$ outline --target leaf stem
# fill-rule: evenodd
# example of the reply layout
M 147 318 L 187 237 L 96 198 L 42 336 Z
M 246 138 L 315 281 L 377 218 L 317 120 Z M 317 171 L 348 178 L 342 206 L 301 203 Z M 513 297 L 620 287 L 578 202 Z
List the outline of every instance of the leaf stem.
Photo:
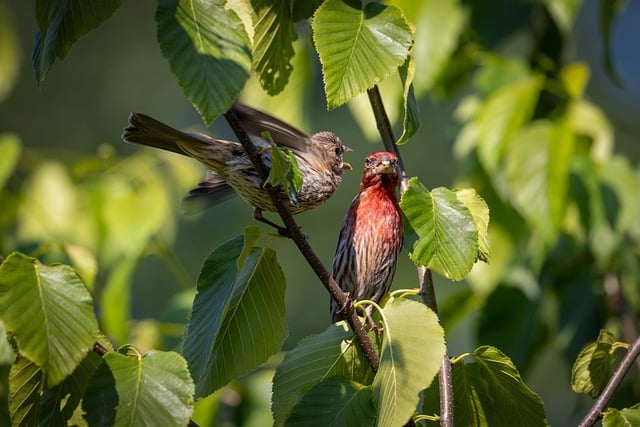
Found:
M 638 336 L 632 344 L 620 363 L 616 368 L 609 381 L 596 401 L 590 410 L 581 422 L 578 427 L 588 427 L 592 426 L 603 417 L 603 412 L 610 400 L 613 394 L 626 374 L 640 354 L 640 336 Z
M 379 357 L 358 316 L 350 298 L 342 290 L 331 276 L 309 244 L 306 238 L 302 233 L 293 216 L 281 198 L 278 187 L 265 186 L 286 228 L 287 234 L 293 241 L 330 294 L 344 309 L 346 319 L 355 335 L 358 342 L 374 373 L 378 371 Z M 260 158 L 255 147 L 233 111 L 229 110 L 224 115 L 226 119 L 248 156 L 263 182 L 268 178 L 269 171 Z
M 407 173 L 394 137 L 392 128 L 381 97 L 378 86 L 371 88 L 367 92 L 379 132 L 386 150 L 393 153 L 398 157 L 398 161 L 400 174 L 400 194 L 404 193 L 408 187 L 408 182 Z M 454 415 L 453 408 L 454 404 L 451 365 L 448 355 L 445 351 L 440 370 L 438 375 L 440 390 L 440 425 L 443 427 L 454 427 Z M 425 305 L 438 314 L 437 304 L 431 271 L 423 266 L 418 266 L 418 272 L 420 287 L 420 294 Z

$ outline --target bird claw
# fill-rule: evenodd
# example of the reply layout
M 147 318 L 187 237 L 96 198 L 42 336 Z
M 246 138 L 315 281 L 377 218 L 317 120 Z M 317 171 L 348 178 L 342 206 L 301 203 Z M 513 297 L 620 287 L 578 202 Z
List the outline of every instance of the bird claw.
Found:
M 344 315 L 348 307 L 352 305 L 353 302 L 350 295 L 350 292 L 344 292 L 345 294 L 345 301 L 338 311 L 337 314 L 343 315 L 343 317 L 345 317 Z
M 281 226 L 273 222 L 266 218 L 262 214 L 262 210 L 258 208 L 254 208 L 253 215 L 254 219 L 258 221 L 268 225 L 276 229 L 279 235 L 286 237 L 290 237 L 290 234 L 287 228 Z
M 383 333 L 384 329 L 383 327 L 378 326 L 374 320 L 369 312 L 365 310 L 365 314 L 367 319 L 367 321 L 372 329 L 376 332 L 376 334 L 380 335 Z

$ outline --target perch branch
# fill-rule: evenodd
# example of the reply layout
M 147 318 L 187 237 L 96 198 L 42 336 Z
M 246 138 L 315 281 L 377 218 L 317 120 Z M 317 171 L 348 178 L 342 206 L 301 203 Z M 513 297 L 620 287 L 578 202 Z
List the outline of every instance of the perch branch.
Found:
M 395 154 L 398 158 L 400 174 L 400 189 L 401 195 L 408 187 L 408 180 L 406 170 L 394 138 L 392 128 L 384 107 L 383 102 L 378 87 L 376 86 L 367 91 L 369 99 L 375 118 L 378 130 L 380 134 L 386 150 Z M 451 365 L 448 355 L 445 353 L 438 376 L 440 391 L 440 425 L 443 427 L 454 427 L 454 417 L 453 406 L 454 404 Z M 424 304 L 438 315 L 438 311 L 431 271 L 425 267 L 418 267 L 418 272 L 420 287 L 420 292 Z
M 361 322 L 351 301 L 331 276 L 311 247 L 294 219 L 292 214 L 282 200 L 281 193 L 277 187 L 265 186 L 269 193 L 286 228 L 287 236 L 291 238 L 332 297 L 336 300 L 341 307 L 345 307 L 345 317 L 355 335 L 358 342 L 374 373 L 378 371 L 379 357 Z M 259 156 L 256 148 L 243 128 L 234 112 L 230 110 L 224 116 L 240 142 L 263 182 L 267 179 L 269 172 Z

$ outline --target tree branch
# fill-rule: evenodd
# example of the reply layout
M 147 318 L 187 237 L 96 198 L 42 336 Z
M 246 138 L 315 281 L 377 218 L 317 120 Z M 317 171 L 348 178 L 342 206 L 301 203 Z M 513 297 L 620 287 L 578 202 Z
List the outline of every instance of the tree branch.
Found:
M 640 354 L 640 336 L 635 339 L 635 340 L 613 373 L 609 381 L 600 395 L 596 400 L 593 406 L 579 425 L 579 427 L 588 427 L 592 426 L 603 417 L 603 413 L 613 394 L 634 362 Z
M 277 187 L 267 186 L 265 188 L 269 193 L 280 216 L 287 230 L 287 234 L 293 241 L 330 294 L 344 309 L 346 319 L 355 335 L 358 342 L 374 373 L 378 371 L 379 357 L 361 322 L 351 301 L 331 276 L 309 244 L 306 238 L 302 233 L 293 216 L 281 198 L 281 193 Z M 230 110 L 223 115 L 229 124 L 264 183 L 270 173 L 259 156 L 256 148 L 243 128 L 234 112 Z
M 368 90 L 367 92 L 379 132 L 386 150 L 393 153 L 398 157 L 400 174 L 400 189 L 401 195 L 408 187 L 408 182 L 407 173 L 394 137 L 392 128 L 384 107 L 383 102 L 378 87 L 374 85 L 374 88 Z M 454 427 L 454 413 L 453 408 L 454 404 L 451 365 L 448 355 L 445 350 L 445 353 L 438 376 L 439 380 L 440 394 L 440 425 L 443 427 Z M 424 304 L 438 315 L 438 311 L 431 271 L 423 266 L 418 267 L 418 273 L 420 288 L 420 293 Z

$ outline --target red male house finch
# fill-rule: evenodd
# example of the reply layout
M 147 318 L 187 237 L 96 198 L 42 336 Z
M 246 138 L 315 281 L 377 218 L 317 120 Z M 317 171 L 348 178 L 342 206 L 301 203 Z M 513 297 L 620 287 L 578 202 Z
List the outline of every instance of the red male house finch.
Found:
M 190 192 L 189 198 L 196 198 L 214 204 L 235 190 L 241 197 L 255 208 L 254 217 L 262 220 L 261 211 L 277 211 L 269 194 L 262 186 L 262 181 L 240 143 L 218 139 L 199 133 L 184 133 L 141 113 L 131 113 L 128 126 L 122 136 L 124 141 L 153 147 L 189 156 L 200 161 L 210 169 L 204 182 Z M 260 134 L 267 130 L 276 144 L 287 148 L 294 154 L 303 179 L 302 187 L 298 193 L 296 203 L 292 203 L 287 196 L 283 197 L 292 213 L 296 214 L 318 206 L 329 198 L 341 182 L 343 170 L 351 169 L 350 165 L 343 161 L 343 153 L 351 150 L 342 144 L 339 138 L 332 132 L 320 132 L 311 136 L 261 111 L 237 103 L 231 108 L 247 133 L 258 138 L 254 140 L 259 150 L 269 146 Z M 263 149 L 260 157 L 269 169 L 271 165 L 271 150 Z
M 402 247 L 403 237 L 401 214 L 396 195 L 396 188 L 399 180 L 397 155 L 387 152 L 376 152 L 365 158 L 365 164 L 359 192 L 353 200 L 343 221 L 332 267 L 333 277 L 343 290 L 356 300 L 368 299 L 377 302 L 388 292 L 396 269 L 397 258 Z M 332 298 L 331 303 L 331 314 L 333 323 L 343 319 L 342 307 Z M 370 309 L 366 313 L 370 321 Z

